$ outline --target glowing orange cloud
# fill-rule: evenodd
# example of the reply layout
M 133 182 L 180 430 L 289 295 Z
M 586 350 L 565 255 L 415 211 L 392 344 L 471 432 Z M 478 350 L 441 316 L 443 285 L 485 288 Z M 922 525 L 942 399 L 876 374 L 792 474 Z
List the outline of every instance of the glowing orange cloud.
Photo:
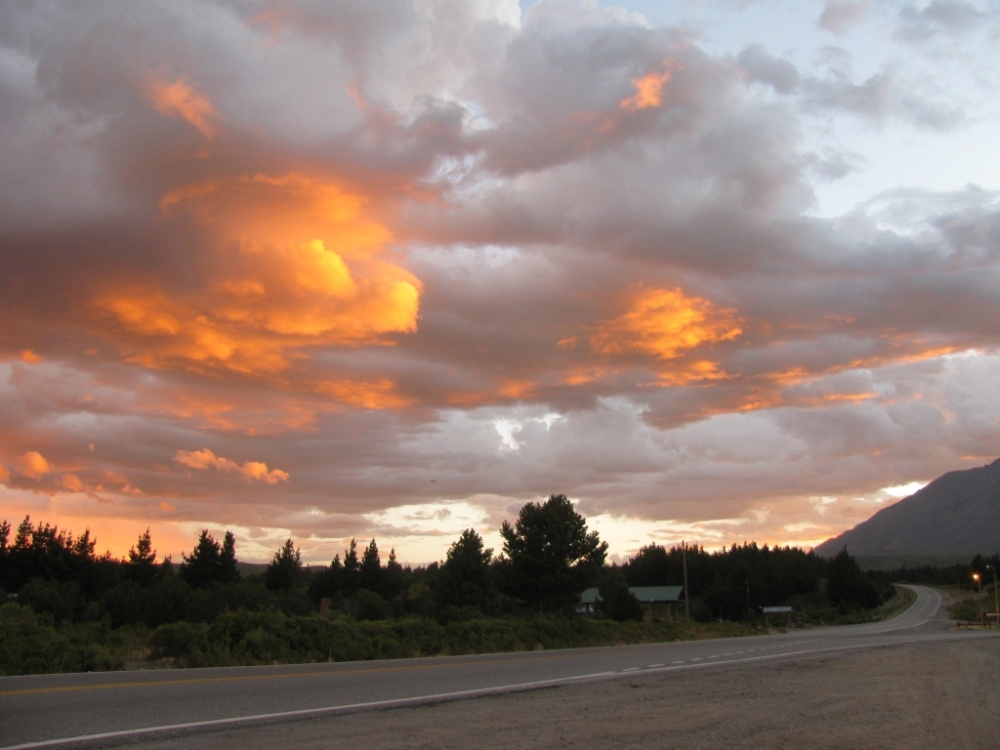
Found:
M 519 399 L 532 396 L 537 391 L 537 384 L 529 380 L 507 379 L 502 381 L 498 390 L 499 395 L 505 398 L 512 399 Z
M 381 379 L 373 381 L 341 380 L 320 382 L 316 389 L 318 393 L 329 396 L 342 403 L 354 406 L 375 410 L 399 408 L 412 404 L 413 400 L 403 396 L 396 391 L 396 385 L 391 379 Z
M 226 458 L 216 455 L 208 448 L 194 451 L 188 451 L 178 450 L 174 457 L 174 461 L 189 468 L 200 470 L 214 469 L 226 472 L 234 472 L 251 481 L 263 481 L 269 484 L 275 484 L 280 481 L 286 481 L 290 478 L 288 473 L 279 469 L 269 470 L 266 464 L 262 462 L 250 461 L 240 465 Z
M 84 484 L 77 475 L 69 473 L 63 475 L 62 480 L 62 485 L 67 489 L 74 492 L 79 492 L 84 490 Z
M 203 267 L 209 269 L 201 284 L 176 294 L 151 285 L 108 289 L 93 300 L 96 307 L 112 315 L 128 336 L 126 359 L 155 369 L 180 365 L 200 370 L 220 368 L 245 373 L 275 373 L 288 367 L 291 351 L 314 346 L 391 345 L 385 335 L 416 331 L 421 283 L 403 268 L 378 257 L 393 237 L 389 229 L 365 215 L 367 199 L 327 180 L 295 174 L 274 177 L 260 174 L 228 180 L 212 180 L 176 189 L 161 200 L 161 208 L 169 221 L 182 213 L 204 226 L 207 235 Z
M 25 363 L 34 364 L 43 361 L 43 357 L 30 350 L 26 349 L 20 352 L 20 357 Z
M 734 339 L 743 332 L 733 310 L 719 309 L 706 299 L 686 296 L 680 289 L 652 289 L 640 288 L 627 312 L 621 316 L 599 324 L 590 344 L 597 352 L 609 355 L 635 353 L 650 355 L 662 360 L 668 360 L 679 356 L 684 352 L 704 344 Z
M 216 110 L 206 95 L 200 92 L 182 78 L 170 83 L 155 81 L 148 87 L 147 94 L 151 102 L 157 111 L 169 117 L 180 117 L 196 128 L 207 138 L 212 139 L 216 133 L 212 121 L 217 118 Z
M 37 451 L 28 451 L 22 455 L 19 461 L 21 466 L 21 470 L 24 475 L 37 480 L 54 471 L 54 466 Z
M 237 391 L 227 395 L 214 392 L 200 392 L 178 388 L 167 388 L 152 394 L 148 401 L 140 406 L 143 411 L 152 415 L 183 419 L 200 429 L 235 431 L 249 435 L 271 435 L 290 430 L 303 430 L 314 426 L 317 413 L 324 410 L 324 405 L 313 399 L 303 399 L 277 389 L 270 389 L 265 398 L 257 391 L 251 396 Z
M 671 72 L 668 68 L 658 72 L 653 72 L 631 81 L 636 90 L 636 93 L 620 102 L 620 107 L 627 111 L 637 111 L 661 106 L 664 94 L 663 90 L 665 85 L 671 79 Z
M 10 471 L 4 466 L 0 464 L 0 482 L 7 482 L 10 478 Z

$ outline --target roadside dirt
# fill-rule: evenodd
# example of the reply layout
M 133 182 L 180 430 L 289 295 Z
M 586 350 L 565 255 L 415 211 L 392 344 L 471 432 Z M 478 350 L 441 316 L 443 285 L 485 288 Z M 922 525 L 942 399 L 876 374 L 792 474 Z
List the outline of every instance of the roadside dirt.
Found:
M 850 749 L 921 748 L 926 750 L 1000 748 L 1000 638 L 975 641 L 903 646 L 759 665 L 653 675 L 435 705 L 334 717 L 141 744 L 147 750 L 187 748 L 300 748 L 304 750 L 366 747 L 390 750 L 406 748 L 490 749 L 593 748 L 739 748 Z

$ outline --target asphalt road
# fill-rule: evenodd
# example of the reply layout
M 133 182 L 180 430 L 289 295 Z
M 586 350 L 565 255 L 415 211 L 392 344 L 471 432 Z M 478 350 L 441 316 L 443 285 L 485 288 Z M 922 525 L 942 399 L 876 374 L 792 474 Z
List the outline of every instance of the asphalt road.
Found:
M 939 610 L 942 602 L 939 592 L 913 585 L 917 598 L 912 606 L 894 619 L 872 624 L 813 629 L 755 637 L 604 648 L 310 665 L 51 675 L 0 678 L 0 749 L 77 745 L 96 746 L 123 744 L 139 739 L 344 712 L 446 700 L 649 672 L 708 669 L 718 665 L 801 658 L 820 653 L 945 639 L 991 637 L 998 631 L 958 631 Z

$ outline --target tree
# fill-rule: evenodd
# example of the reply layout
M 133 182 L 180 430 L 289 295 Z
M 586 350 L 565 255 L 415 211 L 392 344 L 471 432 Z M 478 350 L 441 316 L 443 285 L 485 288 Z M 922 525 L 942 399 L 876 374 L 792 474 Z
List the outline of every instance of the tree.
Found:
M 141 586 L 148 587 L 154 582 L 158 571 L 156 563 L 156 551 L 152 549 L 150 531 L 148 526 L 146 530 L 138 539 L 136 545 L 131 548 L 128 554 L 127 574 L 130 579 Z
M 365 549 L 362 556 L 360 566 L 360 587 L 369 591 L 375 592 L 379 592 L 381 588 L 382 569 L 379 552 L 374 537 Z
M 357 548 L 356 541 L 353 537 L 349 546 L 344 555 L 342 583 L 345 596 L 349 597 L 354 595 L 360 589 L 360 565 L 357 553 Z
M 641 621 L 645 618 L 642 604 L 629 588 L 624 575 L 619 568 L 614 567 L 607 570 L 602 579 L 598 591 L 600 599 L 597 603 L 597 609 L 611 619 L 618 621 L 626 621 L 630 620 Z
M 220 554 L 220 559 L 219 580 L 223 583 L 237 583 L 240 579 L 240 574 L 237 568 L 237 559 L 235 553 L 235 538 L 232 532 L 227 530 L 224 537 Z
M 392 548 L 385 567 L 382 572 L 381 592 L 384 597 L 389 600 L 393 599 L 404 591 L 406 587 L 406 574 L 403 567 L 397 560 L 394 548 Z
M 182 554 L 183 562 L 180 568 L 181 577 L 193 588 L 209 588 L 219 581 L 221 569 L 221 550 L 219 544 L 206 529 L 201 532 L 199 539 L 190 557 Z
M 505 521 L 499 531 L 505 542 L 503 549 L 507 562 L 502 568 L 502 582 L 506 592 L 531 606 L 551 610 L 570 608 L 576 604 L 582 591 L 597 577 L 606 557 L 607 543 L 601 542 L 597 532 L 588 532 L 585 519 L 575 511 L 568 497 L 561 495 L 551 495 L 544 504 L 529 503 L 522 507 L 514 526 Z
M 439 596 L 442 604 L 460 607 L 472 606 L 481 607 L 493 596 L 493 583 L 491 579 L 490 566 L 492 559 L 492 549 L 484 549 L 482 537 L 473 529 L 464 530 L 459 539 L 450 546 L 445 563 L 441 566 L 439 581 Z
M 265 584 L 267 588 L 276 591 L 289 591 L 297 584 L 301 576 L 302 565 L 300 552 L 289 538 L 275 554 L 265 573 Z
M 830 561 L 827 574 L 827 592 L 831 605 L 845 609 L 856 608 L 873 608 L 881 604 L 882 597 L 874 583 L 861 570 L 857 562 L 849 553 L 846 546 Z

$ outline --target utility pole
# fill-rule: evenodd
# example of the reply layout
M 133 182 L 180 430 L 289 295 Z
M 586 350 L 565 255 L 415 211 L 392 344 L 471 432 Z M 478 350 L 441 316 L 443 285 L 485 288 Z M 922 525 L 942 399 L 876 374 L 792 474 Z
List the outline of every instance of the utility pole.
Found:
M 682 541 L 683 576 L 684 584 L 685 610 L 686 622 L 690 624 L 689 591 L 688 580 L 688 572 L 686 550 L 686 542 Z

